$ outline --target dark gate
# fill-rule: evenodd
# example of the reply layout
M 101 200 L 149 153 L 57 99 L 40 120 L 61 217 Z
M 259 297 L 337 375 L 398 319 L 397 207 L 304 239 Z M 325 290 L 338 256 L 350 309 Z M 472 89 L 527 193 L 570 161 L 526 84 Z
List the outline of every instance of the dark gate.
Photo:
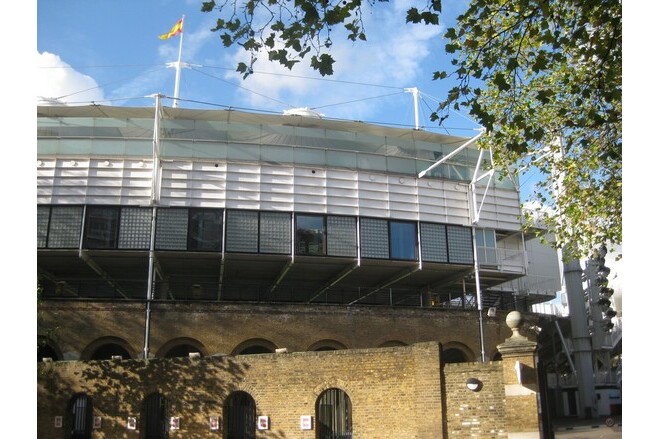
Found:
M 227 400 L 224 413 L 225 413 L 227 439 L 254 439 L 256 434 L 256 409 L 254 399 L 246 392 L 239 391 L 231 394 Z

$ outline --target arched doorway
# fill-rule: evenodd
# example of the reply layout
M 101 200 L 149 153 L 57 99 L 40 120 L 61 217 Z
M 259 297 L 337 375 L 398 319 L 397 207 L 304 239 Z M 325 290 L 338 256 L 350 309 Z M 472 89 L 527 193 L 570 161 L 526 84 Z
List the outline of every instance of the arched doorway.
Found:
M 316 429 L 317 433 L 316 435 L 317 439 L 346 439 L 352 437 L 352 410 L 350 398 L 342 389 L 332 388 L 323 392 L 318 398 L 316 404 L 316 416 L 317 424 Z
M 254 399 L 247 393 L 243 391 L 232 392 L 226 400 L 224 408 L 224 412 L 226 439 L 253 439 L 256 435 L 256 408 Z
M 142 415 L 142 428 L 144 432 L 144 439 L 164 439 L 168 438 L 168 403 L 166 398 L 161 393 L 155 392 L 150 394 L 144 399 Z
M 80 393 L 73 396 L 69 405 L 69 422 L 72 439 L 90 439 L 91 437 L 93 418 L 93 406 L 91 397 L 83 393 Z

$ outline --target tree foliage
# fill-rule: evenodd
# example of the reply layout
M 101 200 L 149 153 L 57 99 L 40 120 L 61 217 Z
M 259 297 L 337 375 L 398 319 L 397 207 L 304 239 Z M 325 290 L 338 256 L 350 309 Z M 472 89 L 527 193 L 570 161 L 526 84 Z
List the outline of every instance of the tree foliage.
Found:
M 445 50 L 452 57 L 451 68 L 434 72 L 433 79 L 453 82 L 453 86 L 431 117 L 441 125 L 452 110 L 465 108 L 487 130 L 479 145 L 493 148 L 497 165 L 518 174 L 526 166 L 536 167 L 542 176 L 530 201 L 540 201 L 545 208 L 544 221 L 556 238 L 556 246 L 572 249 L 574 257 L 583 257 L 603 243 L 622 243 L 622 9 L 621 0 L 471 0 L 464 13 L 457 17 L 456 25 L 445 31 Z M 250 53 L 266 51 L 270 60 L 291 68 L 310 54 L 309 64 L 322 75 L 332 75 L 334 60 L 331 55 L 332 30 L 341 29 L 351 41 L 367 40 L 362 18 L 362 8 L 380 5 L 382 0 L 248 0 L 223 0 L 203 2 L 202 11 L 218 13 L 219 17 L 214 31 L 218 31 L 225 46 L 239 45 Z M 430 25 L 439 25 L 441 1 L 429 0 L 421 8 L 411 7 L 401 21 Z M 256 57 L 252 55 L 250 64 L 240 63 L 236 69 L 246 77 L 250 74 Z

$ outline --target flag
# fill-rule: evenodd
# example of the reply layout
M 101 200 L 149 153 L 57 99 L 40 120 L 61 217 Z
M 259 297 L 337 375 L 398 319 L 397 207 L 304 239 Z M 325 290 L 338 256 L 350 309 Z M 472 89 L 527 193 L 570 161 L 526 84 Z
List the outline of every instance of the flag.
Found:
M 160 39 L 165 40 L 166 40 L 183 32 L 183 20 L 181 17 L 170 30 L 168 33 L 163 34 L 159 36 Z

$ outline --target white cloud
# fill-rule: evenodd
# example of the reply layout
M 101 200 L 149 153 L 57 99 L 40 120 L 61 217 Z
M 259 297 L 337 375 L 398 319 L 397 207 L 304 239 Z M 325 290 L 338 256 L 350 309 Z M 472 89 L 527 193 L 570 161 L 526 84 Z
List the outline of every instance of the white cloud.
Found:
M 37 72 L 35 84 L 37 103 L 41 105 L 51 105 L 56 102 L 62 104 L 87 104 L 92 101 L 98 102 L 104 100 L 103 92 L 93 78 L 76 71 L 68 64 L 60 59 L 57 55 L 46 52 L 41 53 L 37 52 Z
M 244 106 L 282 111 L 290 107 L 306 107 L 315 108 L 331 117 L 369 120 L 379 108 L 370 99 L 396 93 L 403 93 L 404 88 L 413 87 L 421 75 L 429 76 L 430 72 L 421 65 L 432 53 L 432 47 L 437 48 L 442 27 L 405 24 L 405 13 L 413 3 L 409 1 L 393 1 L 389 3 L 378 3 L 373 9 L 365 5 L 363 20 L 368 41 L 352 42 L 346 39 L 346 34 L 337 29 L 333 31 L 331 53 L 335 60 L 334 75 L 323 78 L 308 66 L 311 53 L 291 71 L 277 63 L 269 62 L 266 54 L 260 54 L 254 66 L 255 73 L 243 81 L 240 75 L 234 72 L 227 73 L 224 78 L 240 85 L 239 96 Z M 226 58 L 226 63 L 234 66 L 241 62 L 249 63 L 248 54 L 241 49 L 236 49 Z M 409 96 L 396 98 L 403 102 L 412 102 Z M 341 87 L 336 86 L 331 81 L 341 81 Z M 366 84 L 378 85 L 382 87 L 370 87 Z M 308 78 L 320 79 L 315 81 Z

